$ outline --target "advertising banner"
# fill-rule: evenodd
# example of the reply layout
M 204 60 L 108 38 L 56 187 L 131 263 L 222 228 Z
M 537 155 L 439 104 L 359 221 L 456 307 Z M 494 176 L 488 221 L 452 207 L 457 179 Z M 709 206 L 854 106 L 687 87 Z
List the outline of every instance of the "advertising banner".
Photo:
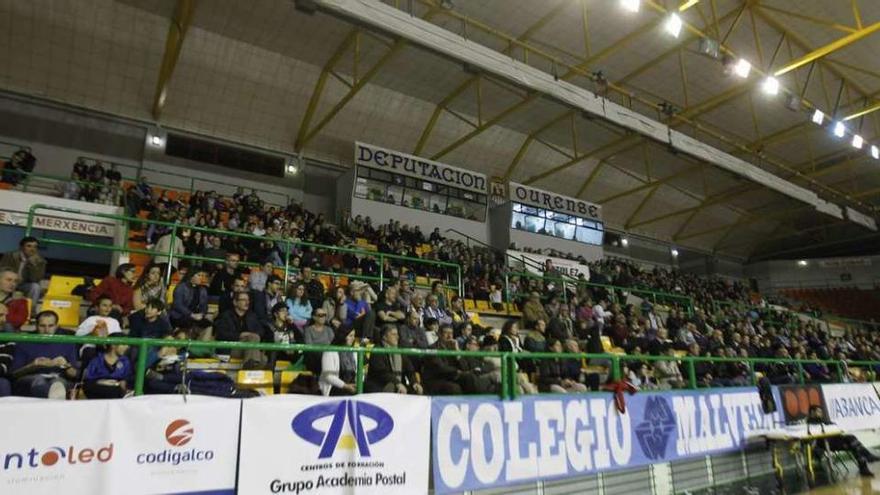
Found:
M 239 479 L 239 493 L 254 494 L 270 493 L 309 494 L 380 494 L 385 495 L 427 493 L 428 489 L 430 399 L 426 397 L 404 396 L 392 394 L 368 394 L 350 398 L 328 398 L 308 396 L 279 396 L 251 399 L 243 402 Z
M 590 275 L 588 266 L 577 261 L 556 257 L 533 253 L 529 253 L 513 250 L 507 250 L 509 262 L 512 268 L 520 271 L 524 269 L 537 275 L 545 275 L 552 276 L 554 273 L 547 273 L 544 269 L 548 266 L 546 262 L 550 261 L 553 270 L 559 275 L 577 278 L 582 274 L 586 280 L 589 280 Z
M 5 429 L 0 449 L 0 493 L 26 493 L 30 495 L 66 493 L 112 494 L 123 492 L 130 494 L 234 493 L 240 402 L 200 397 L 167 396 L 121 400 L 59 401 L 40 400 L 26 401 L 0 401 L 0 424 L 15 426 Z
M 509 199 L 512 201 L 549 210 L 555 212 L 564 213 L 587 219 L 602 220 L 602 207 L 597 204 L 575 198 L 554 193 L 522 184 L 509 182 Z
M 428 181 L 435 182 L 486 194 L 488 193 L 487 177 L 483 174 L 400 152 L 356 141 L 355 148 L 355 163 L 359 166 L 363 166 L 409 176 Z
M 850 431 L 880 428 L 880 400 L 873 385 L 869 383 L 854 383 L 850 384 L 824 384 L 822 387 L 829 420 L 844 429 Z
M 691 456 L 712 454 L 738 449 L 747 441 L 774 429 L 780 422 L 780 413 L 764 414 L 759 396 L 755 388 L 732 388 L 714 390 L 641 393 L 626 397 L 626 414 L 618 413 L 612 395 L 564 396 L 526 396 L 514 401 L 436 397 L 432 399 L 432 421 L 433 475 L 435 492 L 440 494 L 522 483 L 538 479 L 549 479 L 584 475 L 612 469 L 672 461 Z

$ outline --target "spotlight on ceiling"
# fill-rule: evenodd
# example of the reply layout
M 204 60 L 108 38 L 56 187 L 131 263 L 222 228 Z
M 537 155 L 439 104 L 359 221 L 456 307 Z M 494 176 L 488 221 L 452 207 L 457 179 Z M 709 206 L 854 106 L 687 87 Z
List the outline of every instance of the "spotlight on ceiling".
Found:
M 749 76 L 751 69 L 751 63 L 744 59 L 739 59 L 733 67 L 733 73 L 738 76 L 742 78 L 746 78 Z
M 764 80 L 762 85 L 762 89 L 764 93 L 772 96 L 778 94 L 779 90 L 779 80 L 772 76 L 769 76 Z
M 679 256 L 679 252 L 676 248 L 672 248 L 670 252 L 673 258 L 677 258 Z
M 879 149 L 877 145 L 872 145 L 870 149 L 871 155 L 875 160 L 880 159 L 880 147 Z
M 678 14 L 674 13 L 668 17 L 664 27 L 666 32 L 671 35 L 675 38 L 678 38 L 681 32 L 683 24 L 681 17 Z
M 833 132 L 835 136 L 841 138 L 845 135 L 846 131 L 846 126 L 842 123 L 844 122 L 837 122 L 834 127 Z
M 822 125 L 823 124 L 825 115 L 824 114 L 821 110 L 817 109 L 813 112 L 812 118 L 812 122 L 818 125 Z
M 624 9 L 630 12 L 637 13 L 640 9 L 640 0 L 620 0 L 620 6 Z
M 808 264 L 807 260 L 799 260 L 797 263 L 798 266 L 802 267 L 806 267 Z
M 623 247 L 627 247 L 628 245 L 628 240 L 626 237 L 622 237 L 620 242 Z
M 863 145 L 864 141 L 862 137 L 858 134 L 854 135 L 851 143 L 853 147 L 857 149 L 861 149 Z

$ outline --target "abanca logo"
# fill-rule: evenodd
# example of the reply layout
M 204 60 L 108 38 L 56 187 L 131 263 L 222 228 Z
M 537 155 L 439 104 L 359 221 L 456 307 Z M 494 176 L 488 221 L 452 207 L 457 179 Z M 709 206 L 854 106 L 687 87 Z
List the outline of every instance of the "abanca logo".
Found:
M 170 464 L 174 466 L 184 463 L 203 461 L 211 461 L 214 457 L 214 450 L 200 450 L 193 448 L 189 450 L 167 449 L 159 452 L 143 453 L 137 455 L 136 460 L 137 464 Z M 194 433 L 194 428 L 188 420 L 184 419 L 178 419 L 169 423 L 166 427 L 164 433 L 166 442 L 173 447 L 181 447 L 187 444 L 193 439 Z
M 323 459 L 332 457 L 337 448 L 350 449 L 356 448 L 361 457 L 370 457 L 370 445 L 380 442 L 390 434 L 394 427 L 394 421 L 385 410 L 372 404 L 353 400 L 344 400 L 337 402 L 323 403 L 307 408 L 294 417 L 291 424 L 292 430 L 297 436 L 314 445 L 321 447 L 318 458 Z M 315 421 L 332 415 L 332 419 L 328 431 L 321 431 L 314 427 Z M 365 417 L 376 423 L 371 430 L 367 431 L 362 423 Z M 349 425 L 351 435 L 342 435 L 345 423 Z

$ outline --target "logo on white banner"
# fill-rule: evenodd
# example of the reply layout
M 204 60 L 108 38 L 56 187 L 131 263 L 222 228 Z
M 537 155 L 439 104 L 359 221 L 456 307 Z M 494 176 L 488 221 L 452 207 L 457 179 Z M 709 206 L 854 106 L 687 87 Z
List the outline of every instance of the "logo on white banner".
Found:
M 194 448 L 183 450 L 174 448 L 155 452 L 139 453 L 136 458 L 137 464 L 168 464 L 175 466 L 186 463 L 211 461 L 216 453 L 212 450 L 201 450 Z M 165 429 L 165 441 L 173 447 L 181 447 L 189 443 L 194 435 L 194 428 L 187 419 L 178 419 L 169 423 Z
M 5 454 L 3 462 L 3 470 L 31 469 L 54 466 L 58 464 L 79 465 L 89 464 L 93 462 L 104 463 L 110 462 L 113 456 L 113 442 L 101 448 L 81 448 L 73 445 L 66 447 L 54 446 L 40 450 L 33 448 L 23 452 L 13 452 Z
M 385 439 L 393 430 L 394 422 L 390 415 L 382 408 L 365 402 L 350 400 L 345 400 L 338 403 L 319 404 L 308 408 L 296 415 L 291 424 L 294 433 L 311 444 L 321 447 L 318 458 L 323 459 L 332 457 L 337 448 L 350 449 L 356 448 L 360 457 L 370 457 L 370 445 Z M 326 432 L 316 428 L 315 423 L 332 415 L 332 420 Z M 371 420 L 375 425 L 368 430 L 364 427 L 364 418 Z M 343 435 L 343 430 L 347 422 L 351 435 Z

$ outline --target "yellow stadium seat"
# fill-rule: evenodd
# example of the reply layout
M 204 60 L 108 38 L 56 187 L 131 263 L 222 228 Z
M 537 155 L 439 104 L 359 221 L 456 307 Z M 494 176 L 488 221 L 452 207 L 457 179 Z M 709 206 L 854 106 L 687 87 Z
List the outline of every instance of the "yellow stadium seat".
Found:
M 73 277 L 53 275 L 50 278 L 49 285 L 47 291 L 47 296 L 69 296 L 74 288 L 85 283 L 85 279 L 82 277 Z
M 466 311 L 471 311 L 475 310 L 476 306 L 475 301 L 471 299 L 465 299 L 464 302 L 464 307 Z
M 475 312 L 470 314 L 470 321 L 473 325 L 482 326 L 482 323 L 480 318 L 479 313 Z
M 43 300 L 42 305 L 42 310 L 51 310 L 57 313 L 59 318 L 58 326 L 64 328 L 75 328 L 79 326 L 80 322 L 80 306 L 82 299 L 80 296 L 46 295 Z
M 685 350 L 674 350 L 673 352 L 676 357 L 678 358 L 682 358 L 688 355 L 688 352 Z
M 477 311 L 490 311 L 490 307 L 489 306 L 488 301 L 483 300 L 479 300 L 477 301 L 476 302 L 476 307 Z
M 173 299 L 173 294 L 175 287 L 176 289 L 176 284 L 171 284 L 168 288 L 166 292 L 166 303 L 170 305 L 172 303 Z
M 610 337 L 604 335 L 600 337 L 601 345 L 602 343 L 602 348 L 604 352 L 610 352 L 613 347 Z
M 418 286 L 427 286 L 429 285 L 429 281 L 427 277 L 423 276 L 417 276 L 415 279 L 415 284 Z

